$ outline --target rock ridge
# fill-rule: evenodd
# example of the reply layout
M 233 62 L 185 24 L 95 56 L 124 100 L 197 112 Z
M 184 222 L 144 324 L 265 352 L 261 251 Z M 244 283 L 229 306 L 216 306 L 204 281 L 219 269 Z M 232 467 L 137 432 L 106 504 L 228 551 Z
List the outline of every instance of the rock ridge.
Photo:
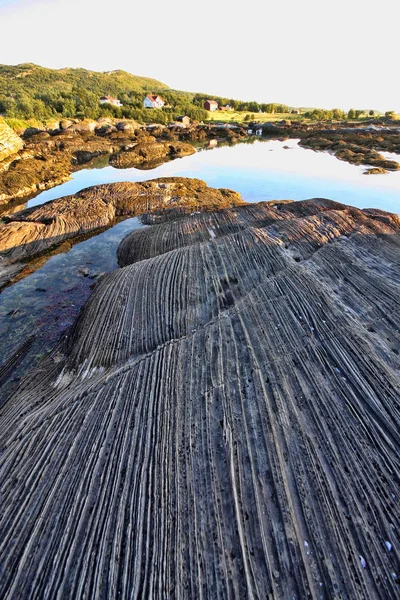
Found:
M 0 435 L 3 495 L 0 519 L 1 595 L 8 600 L 20 595 L 44 598 L 130 598 L 134 597 L 241 598 L 389 598 L 398 595 L 400 511 L 396 499 L 399 493 L 400 399 L 398 382 L 400 341 L 400 224 L 397 216 L 378 210 L 360 210 L 320 198 L 298 202 L 270 202 L 185 214 L 180 206 L 154 214 L 154 226 L 129 234 L 121 243 L 118 255 L 121 268 L 101 279 L 69 335 L 35 371 L 28 375 L 0 412 L 3 425 Z

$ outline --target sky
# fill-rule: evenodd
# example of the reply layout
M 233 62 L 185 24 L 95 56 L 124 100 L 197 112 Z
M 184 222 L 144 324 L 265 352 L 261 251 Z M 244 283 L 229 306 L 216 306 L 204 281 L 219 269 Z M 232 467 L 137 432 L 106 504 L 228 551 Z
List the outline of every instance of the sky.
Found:
M 50 68 L 81 67 L 97 71 L 123 69 L 133 74 L 155 78 L 175 89 L 261 102 L 278 102 L 298 107 L 351 108 L 400 111 L 399 42 L 400 0 L 382 0 L 372 3 L 367 0 L 337 0 L 329 2 L 321 0 L 253 0 L 250 4 L 217 0 L 202 3 L 183 0 L 156 0 L 152 2 L 127 0 L 0 0 L 1 64 L 16 64 L 30 62 Z

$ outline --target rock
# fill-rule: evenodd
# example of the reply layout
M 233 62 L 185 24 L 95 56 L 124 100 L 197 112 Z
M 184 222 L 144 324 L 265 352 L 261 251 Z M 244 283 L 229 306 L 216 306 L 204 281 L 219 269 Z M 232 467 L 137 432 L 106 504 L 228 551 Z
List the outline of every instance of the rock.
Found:
M 110 124 L 106 124 L 102 125 L 96 125 L 95 127 L 95 131 L 96 135 L 102 135 L 100 136 L 109 135 L 112 133 L 117 131 L 116 127 L 114 125 Z
M 95 131 L 96 125 L 97 125 L 95 121 L 81 121 L 79 122 L 74 124 L 69 127 L 68 130 L 70 132 L 83 134 L 87 133 L 91 133 Z
M 6 172 L 2 174 L 0 181 L 0 204 L 8 202 L 12 199 L 23 197 L 39 189 L 46 189 L 48 183 L 48 187 L 68 180 L 71 170 L 71 161 L 69 157 L 58 153 L 54 162 L 50 157 L 48 160 L 44 157 L 39 155 L 35 158 L 28 157 L 13 161 L 9 166 Z
M 29 138 L 33 136 L 36 136 L 41 133 L 45 131 L 44 130 L 36 127 L 29 127 L 25 129 L 23 135 L 24 138 Z
M 170 206 L 179 206 L 215 208 L 236 205 L 242 202 L 240 195 L 230 190 L 207 188 L 206 184 L 198 179 L 176 178 L 162 178 L 141 183 L 120 183 L 95 186 L 83 190 L 74 196 L 68 196 L 3 217 L 6 223 L 0 225 L 0 257 L 4 266 L 8 263 L 18 261 L 23 258 L 30 258 L 71 237 L 106 226 L 120 216 L 135 216 L 151 210 L 157 210 Z
M 23 148 L 23 142 L 21 138 L 17 135 L 14 132 L 5 122 L 0 116 L 0 162 L 15 154 Z
M 129 132 L 134 132 L 137 128 L 138 130 L 138 123 L 134 121 L 121 121 L 116 124 L 116 128 L 118 131 Z
M 362 173 L 368 175 L 373 174 L 384 174 L 388 172 L 386 169 L 382 168 L 369 168 Z
M 387 338 L 399 340 L 400 320 L 400 220 L 387 212 L 385 223 L 371 213 L 322 199 L 240 205 L 215 211 L 196 209 L 196 203 L 209 208 L 209 190 L 202 184 L 162 179 L 133 188 L 123 183 L 84 192 L 127 210 L 135 198 L 145 211 L 157 207 L 156 224 L 129 234 L 119 249 L 120 268 L 102 278 L 70 332 L 41 364 L 29 373 L 0 410 L 2 452 L 0 534 L 2 565 L 0 585 L 4 598 L 53 598 L 339 598 L 397 598 L 399 581 L 381 540 L 371 539 L 371 514 L 378 532 L 393 531 L 400 518 L 399 503 L 390 500 L 398 482 L 399 409 L 398 358 L 392 354 Z M 192 206 L 175 201 L 179 191 L 177 183 Z
M 315 131 L 303 133 L 299 145 L 316 150 L 326 150 L 332 152 L 339 159 L 357 165 L 370 165 L 375 168 L 386 170 L 396 170 L 400 169 L 400 164 L 395 161 L 386 159 L 379 151 L 380 150 L 396 152 L 400 147 L 400 135 L 390 133 L 384 138 L 380 136 L 375 136 L 368 131 L 363 130 L 354 132 L 345 131 L 325 130 L 318 129 Z M 368 169 L 364 174 L 373 174 L 379 172 Z
M 110 157 L 110 164 L 117 168 L 128 168 L 147 163 L 154 164 L 157 160 L 161 165 L 167 157 L 187 156 L 196 152 L 192 145 L 181 142 L 159 142 L 147 141 L 137 143 L 129 152 L 120 152 Z
M 64 119 L 60 121 L 59 128 L 61 130 L 66 130 L 68 129 L 75 124 L 75 120 Z
M 89 162 L 95 158 L 102 155 L 106 153 L 106 151 L 102 150 L 88 151 L 90 150 L 80 150 L 76 152 L 75 153 L 76 164 L 85 164 Z

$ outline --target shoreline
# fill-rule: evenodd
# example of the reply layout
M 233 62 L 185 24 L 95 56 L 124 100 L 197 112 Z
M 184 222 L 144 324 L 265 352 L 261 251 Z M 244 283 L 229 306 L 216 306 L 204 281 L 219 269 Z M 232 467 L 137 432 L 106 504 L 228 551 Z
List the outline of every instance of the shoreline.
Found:
M 113 167 L 120 168 L 131 166 L 145 168 L 161 164 L 171 158 L 187 155 L 194 152 L 194 145 L 216 139 L 233 145 L 249 137 L 248 130 L 239 125 L 215 124 L 193 124 L 187 127 L 176 124 L 165 126 L 155 124 L 147 126 L 103 117 L 99 122 L 70 122 L 69 127 L 31 133 L 23 139 L 24 147 L 0 163 L 0 207 L 3 213 L 19 200 L 25 199 L 41 190 L 48 189 L 68 180 L 72 173 L 87 165 L 97 157 L 104 156 Z M 400 163 L 380 155 L 382 151 L 400 154 L 400 131 L 398 126 L 391 128 L 384 126 L 380 129 L 368 127 L 348 128 L 348 122 L 329 127 L 324 123 L 311 124 L 284 121 L 273 124 L 269 123 L 261 124 L 249 122 L 246 127 L 252 130 L 261 132 L 260 138 L 265 140 L 300 138 L 299 146 L 319 151 L 328 151 L 337 158 L 353 164 L 369 165 L 364 174 L 377 174 L 400 169 Z

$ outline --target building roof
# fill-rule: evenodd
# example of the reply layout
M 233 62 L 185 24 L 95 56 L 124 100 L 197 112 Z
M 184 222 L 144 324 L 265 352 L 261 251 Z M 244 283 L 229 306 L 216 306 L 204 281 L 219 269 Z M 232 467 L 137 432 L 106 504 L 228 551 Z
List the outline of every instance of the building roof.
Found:
M 162 101 L 163 103 L 164 101 L 161 96 L 157 95 L 147 94 L 147 98 L 148 98 L 153 102 L 157 101 L 157 99 Z
M 218 105 L 218 103 L 214 100 L 206 100 L 206 102 L 208 102 L 210 104 L 214 104 Z
M 116 101 L 118 101 L 118 99 L 113 97 L 107 96 L 103 96 L 99 99 L 103 100 Z

